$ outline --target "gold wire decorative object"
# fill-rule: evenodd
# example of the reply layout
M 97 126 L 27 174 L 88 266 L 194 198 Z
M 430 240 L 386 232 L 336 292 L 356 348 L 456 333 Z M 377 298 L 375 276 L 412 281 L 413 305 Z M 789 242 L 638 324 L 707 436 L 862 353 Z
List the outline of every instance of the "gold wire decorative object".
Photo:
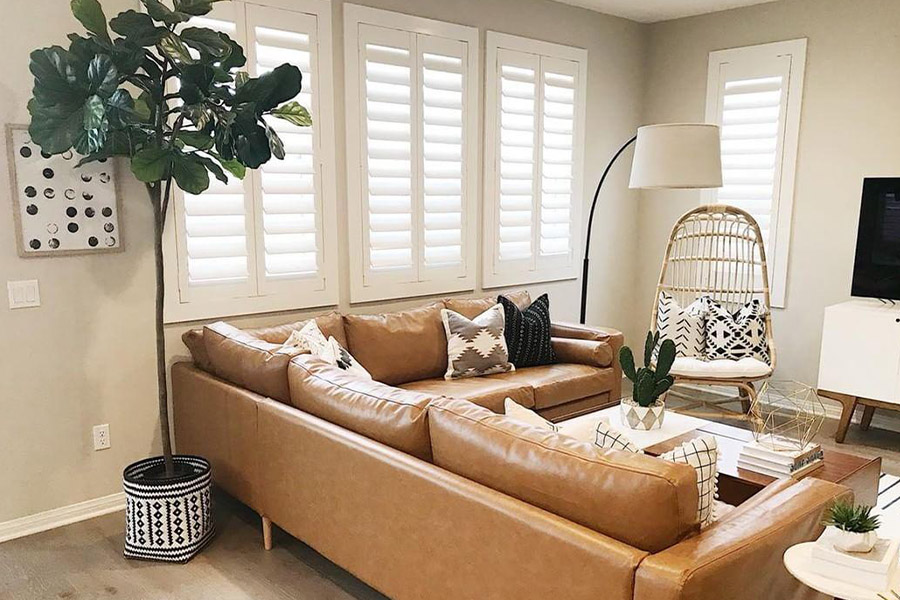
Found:
M 802 451 L 814 440 L 825 419 L 825 408 L 814 387 L 797 381 L 787 380 L 766 380 L 751 404 L 750 415 L 755 440 L 762 445 L 776 451 Z

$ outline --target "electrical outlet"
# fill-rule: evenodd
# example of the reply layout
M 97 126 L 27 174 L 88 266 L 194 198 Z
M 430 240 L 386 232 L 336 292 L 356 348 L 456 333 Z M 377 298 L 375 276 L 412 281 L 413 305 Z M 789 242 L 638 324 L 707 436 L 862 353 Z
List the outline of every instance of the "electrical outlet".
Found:
M 93 427 L 93 440 L 94 450 L 97 451 L 107 449 L 111 447 L 110 438 L 109 424 L 103 424 L 101 425 L 97 425 Z

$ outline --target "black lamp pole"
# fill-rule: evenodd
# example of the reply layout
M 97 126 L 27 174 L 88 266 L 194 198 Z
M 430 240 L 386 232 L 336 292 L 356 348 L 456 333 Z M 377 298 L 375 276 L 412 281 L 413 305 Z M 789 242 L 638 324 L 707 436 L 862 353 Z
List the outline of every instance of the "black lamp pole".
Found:
M 636 134 L 622 146 L 612 158 L 603 173 L 595 192 L 590 210 L 587 228 L 586 241 L 583 262 L 582 287 L 581 298 L 580 323 L 584 325 L 586 318 L 586 308 L 588 284 L 589 262 L 589 256 L 592 226 L 595 210 L 600 192 L 603 185 L 612 166 L 624 151 L 637 140 Z

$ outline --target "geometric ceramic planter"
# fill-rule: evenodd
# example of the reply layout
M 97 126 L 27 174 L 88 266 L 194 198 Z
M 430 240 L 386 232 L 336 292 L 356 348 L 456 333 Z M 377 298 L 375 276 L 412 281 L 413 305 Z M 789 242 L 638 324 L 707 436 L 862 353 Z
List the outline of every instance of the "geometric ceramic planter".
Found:
M 866 553 L 871 551 L 877 542 L 878 538 L 877 533 L 873 531 L 862 533 L 848 532 L 834 528 L 833 546 L 837 549 L 845 552 L 856 553 Z
M 175 465 L 175 476 L 166 477 L 163 457 L 155 457 L 139 461 L 128 466 L 123 472 L 123 485 L 126 496 L 126 528 L 124 556 L 129 558 L 182 563 L 189 561 L 213 538 L 214 530 L 210 492 L 211 470 L 209 462 L 199 456 L 177 455 L 173 457 Z
M 637 430 L 648 430 L 660 428 L 662 427 L 665 415 L 665 405 L 664 396 L 648 407 L 643 407 L 634 402 L 631 398 L 623 398 L 620 403 L 620 408 L 622 421 L 627 424 L 630 428 Z

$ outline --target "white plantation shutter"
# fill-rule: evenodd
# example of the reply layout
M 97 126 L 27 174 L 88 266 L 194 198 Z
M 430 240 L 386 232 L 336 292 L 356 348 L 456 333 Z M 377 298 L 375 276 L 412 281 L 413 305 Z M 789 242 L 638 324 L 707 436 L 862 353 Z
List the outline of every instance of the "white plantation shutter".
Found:
M 175 203 L 176 220 L 180 231 L 179 248 L 183 257 L 179 289 L 184 300 L 196 300 L 223 295 L 239 297 L 251 294 L 255 288 L 255 266 L 252 255 L 254 233 L 252 224 L 253 204 L 250 183 L 229 176 L 227 185 L 211 177 L 210 187 L 202 195 L 181 194 Z M 209 16 L 192 18 L 186 26 L 205 27 L 227 34 L 242 45 L 246 44 L 241 14 L 236 5 L 224 5 Z
M 302 73 L 302 92 L 294 99 L 307 108 L 313 118 L 313 127 L 301 128 L 281 119 L 266 117 L 266 121 L 279 135 L 285 147 L 285 160 L 271 160 L 252 175 L 257 201 L 257 255 L 260 293 L 294 290 L 322 290 L 325 284 L 322 268 L 322 200 L 319 162 L 316 155 L 320 143 L 316 126 L 318 105 L 316 57 L 314 51 L 316 47 L 316 16 L 251 5 L 247 7 L 248 28 L 253 44 L 249 54 L 252 59 L 251 75 L 258 77 L 284 63 L 298 67 Z
M 710 53 L 707 107 L 707 121 L 721 125 L 721 145 L 723 172 L 723 187 L 706 193 L 705 201 L 735 206 L 749 212 L 760 225 L 767 256 L 773 307 L 784 306 L 794 176 L 799 128 L 803 69 L 805 61 L 805 40 L 800 40 Z
M 243 181 L 230 177 L 227 184 L 212 180 L 209 190 L 197 196 L 178 194 L 174 203 L 174 227 L 166 231 L 178 262 L 166 271 L 177 273 L 177 293 L 168 294 L 167 320 L 173 321 L 333 304 L 337 296 L 334 198 L 335 192 L 330 37 L 330 4 L 316 0 L 297 0 L 295 10 L 283 10 L 236 1 L 217 4 L 209 15 L 192 19 L 188 25 L 208 27 L 228 34 L 243 46 L 248 59 L 245 68 L 255 78 L 285 62 L 297 66 L 303 74 L 303 89 L 295 99 L 309 109 L 315 126 L 303 129 L 280 119 L 266 117 L 267 123 L 277 132 L 285 145 L 285 160 L 273 159 L 256 171 L 249 171 Z
M 347 57 L 356 55 L 356 62 L 347 66 L 348 120 L 348 156 L 351 162 L 350 182 L 352 300 L 371 300 L 472 288 L 471 260 L 473 247 L 469 216 L 474 205 L 474 151 L 467 142 L 474 137 L 474 91 L 469 80 L 474 69 L 473 41 L 454 37 L 453 32 L 475 35 L 472 29 L 440 23 L 435 34 L 417 32 L 418 18 L 354 6 L 347 9 Z M 391 26 L 380 25 L 387 18 Z
M 486 152 L 485 227 L 486 238 L 485 283 L 490 286 L 505 285 L 574 277 L 581 192 L 581 164 L 583 152 L 584 88 L 586 53 L 581 50 L 489 32 Z

